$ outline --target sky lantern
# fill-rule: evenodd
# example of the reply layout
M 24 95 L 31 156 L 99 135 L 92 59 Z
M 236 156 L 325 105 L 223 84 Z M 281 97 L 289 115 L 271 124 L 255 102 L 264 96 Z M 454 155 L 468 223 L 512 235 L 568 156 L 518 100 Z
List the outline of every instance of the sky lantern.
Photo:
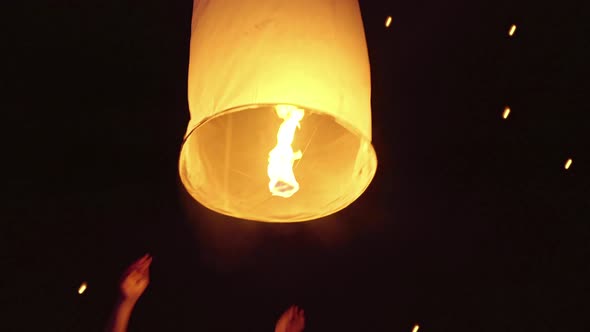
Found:
M 219 213 L 243 219 L 271 222 L 292 222 L 312 220 L 334 213 L 346 207 L 359 197 L 370 183 L 376 171 L 377 161 L 371 138 L 370 68 L 361 14 L 357 0 L 211 0 L 194 2 L 190 48 L 188 91 L 190 119 L 180 154 L 179 167 L 180 178 L 189 194 L 204 206 Z
M 85 282 L 84 282 L 79 286 L 78 290 L 78 294 L 82 294 L 86 291 L 87 287 L 87 283 Z

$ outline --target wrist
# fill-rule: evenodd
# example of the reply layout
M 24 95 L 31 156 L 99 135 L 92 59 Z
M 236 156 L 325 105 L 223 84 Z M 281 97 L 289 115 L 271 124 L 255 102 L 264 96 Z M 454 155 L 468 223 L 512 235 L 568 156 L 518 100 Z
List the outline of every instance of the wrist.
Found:
M 133 308 L 136 303 L 138 299 L 123 296 L 119 296 L 117 300 L 117 305 L 120 307 L 125 308 L 129 308 L 129 309 Z

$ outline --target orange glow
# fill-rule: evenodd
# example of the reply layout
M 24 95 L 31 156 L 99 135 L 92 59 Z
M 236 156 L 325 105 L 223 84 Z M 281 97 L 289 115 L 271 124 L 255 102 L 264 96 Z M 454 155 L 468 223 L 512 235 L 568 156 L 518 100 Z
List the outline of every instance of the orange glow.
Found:
M 419 326 L 420 325 L 416 324 L 413 329 L 412 332 L 418 332 L 419 328 Z
M 508 35 L 509 33 L 509 36 L 513 36 L 516 30 L 516 25 L 513 24 L 510 28 Z
M 569 169 L 572 163 L 573 162 L 571 158 L 567 160 L 565 166 L 566 171 L 568 169 Z
M 392 17 L 390 16 L 388 16 L 385 23 L 385 27 L 389 27 L 392 21 Z
M 299 190 L 299 185 L 295 178 L 293 171 L 293 164 L 295 160 L 301 159 L 302 155 L 301 151 L 294 152 L 291 146 L 294 138 L 295 130 L 300 127 L 300 122 L 304 115 L 304 110 L 298 108 L 290 105 L 276 105 L 276 113 L 283 121 L 278 130 L 277 137 L 277 144 L 269 154 L 267 171 L 270 180 L 269 185 L 269 189 L 272 195 L 286 198 L 290 197 Z
M 503 114 L 503 118 L 506 119 L 507 119 L 508 115 L 509 117 L 510 111 L 511 111 L 509 107 L 505 107 Z
M 87 288 L 87 283 L 85 282 L 83 282 L 80 286 L 78 290 L 79 295 L 80 294 L 83 294 Z
M 359 197 L 371 183 L 377 168 L 376 154 L 371 142 L 371 86 L 370 67 L 363 23 L 358 0 L 338 0 L 338 15 L 334 15 L 334 0 L 293 1 L 289 0 L 214 0 L 202 1 L 194 0 L 188 73 L 188 103 L 190 115 L 178 163 L 180 179 L 192 198 L 210 210 L 239 219 L 282 223 L 314 220 L 344 209 Z

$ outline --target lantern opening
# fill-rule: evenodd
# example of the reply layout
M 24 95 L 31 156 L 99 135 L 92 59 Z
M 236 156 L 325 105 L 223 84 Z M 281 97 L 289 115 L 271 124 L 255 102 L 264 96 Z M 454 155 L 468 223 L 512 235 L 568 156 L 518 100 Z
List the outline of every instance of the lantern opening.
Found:
M 362 194 L 373 178 L 377 164 L 375 152 L 369 140 L 352 127 L 329 114 L 296 105 L 276 104 L 247 105 L 222 112 L 204 120 L 187 135 L 182 148 L 179 165 L 181 179 L 190 195 L 206 207 L 220 213 L 244 219 L 274 222 L 291 222 L 311 220 L 331 214 L 346 207 Z M 270 165 L 273 158 L 278 159 L 283 170 L 279 173 Z M 278 146 L 284 146 L 283 153 L 275 153 Z M 271 174 L 279 176 L 272 180 Z

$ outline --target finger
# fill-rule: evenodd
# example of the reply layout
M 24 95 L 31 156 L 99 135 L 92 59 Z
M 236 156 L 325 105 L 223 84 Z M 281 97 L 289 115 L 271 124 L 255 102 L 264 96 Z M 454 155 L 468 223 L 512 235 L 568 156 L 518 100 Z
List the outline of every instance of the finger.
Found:
M 141 257 L 141 258 L 136 261 L 136 264 L 139 265 L 143 264 L 148 260 L 149 260 L 151 256 L 149 254 L 145 254 L 145 255 Z
M 297 306 L 293 306 L 292 308 L 291 319 L 293 320 L 297 319 L 298 315 L 298 310 Z
M 150 255 L 146 254 L 136 260 L 134 263 L 135 264 L 139 264 L 145 261 L 149 256 Z
M 141 257 L 141 258 L 137 260 L 136 264 L 138 265 L 142 265 L 144 264 L 152 258 L 153 257 L 149 255 L 151 254 L 146 254 Z
M 147 265 L 151 264 L 153 258 L 151 257 L 153 256 L 148 255 L 146 258 L 141 261 L 141 265 L 146 265 L 147 263 Z
M 128 274 L 123 276 L 122 281 L 133 282 L 137 280 L 139 278 L 136 270 L 133 270 L 128 273 Z
M 129 277 L 133 272 L 137 270 L 135 266 L 133 265 L 131 266 L 129 266 L 122 275 L 123 280 L 124 279 Z
M 287 319 L 291 319 L 291 318 L 293 314 L 293 307 L 289 307 L 283 314 L 283 316 L 287 318 Z
M 123 278 L 129 278 L 127 277 L 136 278 L 142 278 L 147 275 L 149 275 L 149 268 L 151 261 L 151 259 L 146 260 L 148 261 L 130 267 L 123 276 Z
M 145 283 L 147 284 L 149 280 L 148 281 L 148 277 L 143 275 L 139 275 L 135 280 L 135 284 L 141 284 Z
M 148 277 L 149 275 L 149 265 L 147 265 L 143 267 L 139 270 L 137 271 L 144 277 Z
M 128 267 L 126 270 L 126 273 L 128 273 L 132 270 L 137 269 L 137 267 L 141 265 L 148 257 L 148 254 L 145 254 L 145 255 L 135 261 L 130 265 Z
M 139 271 L 134 271 L 128 276 L 127 281 L 128 282 L 132 284 L 140 284 L 144 282 L 149 282 L 149 274 L 144 274 Z
M 151 258 L 152 257 L 148 256 L 144 258 L 143 258 L 134 264 L 133 267 L 134 269 L 138 269 L 140 270 L 147 266 L 151 263 Z
M 299 321 L 303 321 L 304 319 L 304 311 L 300 308 L 299 307 L 297 314 L 297 320 Z
M 139 265 L 137 269 L 142 273 L 145 274 L 145 273 L 149 273 L 149 268 L 152 261 L 151 257 L 150 259 L 149 257 L 147 260 L 140 265 Z

